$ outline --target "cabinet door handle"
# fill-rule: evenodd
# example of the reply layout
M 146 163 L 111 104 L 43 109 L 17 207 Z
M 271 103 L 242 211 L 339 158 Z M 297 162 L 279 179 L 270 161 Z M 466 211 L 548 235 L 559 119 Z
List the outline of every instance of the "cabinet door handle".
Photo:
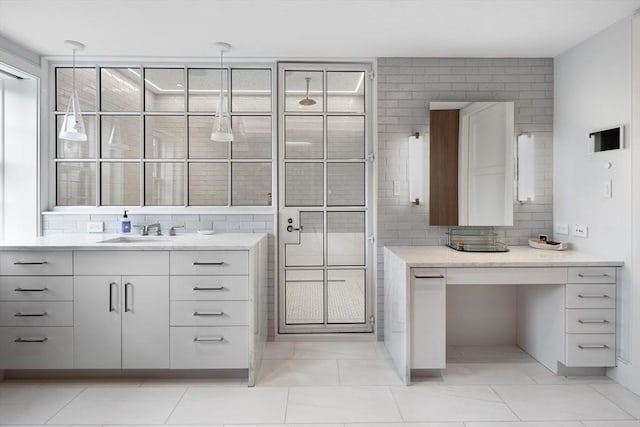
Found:
M 118 285 L 117 284 L 116 282 L 110 282 L 109 285 L 109 312 L 113 312 L 117 310 L 116 309 L 113 304 L 113 287 Z
M 219 342 L 224 341 L 224 337 L 222 336 L 218 336 L 214 337 L 196 337 L 192 340 L 195 342 Z
M 193 288 L 194 291 L 201 291 L 218 290 L 222 290 L 226 288 L 223 286 L 202 287 L 196 285 Z
M 606 277 L 610 276 L 606 273 L 594 274 L 590 274 L 578 273 L 578 277 L 585 278 L 605 277 Z
M 14 317 L 43 317 L 48 315 L 48 313 L 47 312 L 37 313 L 24 313 L 18 312 L 14 314 Z
M 605 324 L 609 323 L 609 321 L 605 319 L 601 320 L 579 320 L 577 321 L 581 324 Z
M 47 337 L 39 338 L 23 338 L 19 337 L 14 340 L 14 342 L 19 343 L 43 343 L 47 341 L 48 339 Z
M 133 286 L 132 285 L 130 282 L 126 282 L 124 286 L 124 304 L 125 312 L 129 312 L 132 311 L 129 305 L 129 295 L 128 288 Z
M 14 289 L 15 292 L 44 292 L 49 290 L 49 289 L 45 287 L 43 288 L 32 288 L 34 289 L 22 288 L 19 287 Z
M 44 260 L 45 261 L 16 261 L 12 264 L 17 265 L 41 265 L 48 264 L 48 261 Z
M 223 316 L 225 313 L 223 311 L 213 312 L 199 312 L 197 311 L 193 313 L 193 316 Z
M 194 261 L 193 264 L 195 266 L 220 266 L 225 264 L 225 262 L 224 261 L 214 262 L 204 262 Z
M 606 294 L 578 294 L 578 297 L 581 298 L 608 298 L 610 297 Z
M 444 275 L 414 275 L 414 278 L 419 279 L 439 279 L 444 278 Z
M 610 346 L 603 344 L 599 344 L 601 345 L 578 345 L 578 349 L 579 348 L 583 350 L 596 349 L 608 349 L 609 347 Z

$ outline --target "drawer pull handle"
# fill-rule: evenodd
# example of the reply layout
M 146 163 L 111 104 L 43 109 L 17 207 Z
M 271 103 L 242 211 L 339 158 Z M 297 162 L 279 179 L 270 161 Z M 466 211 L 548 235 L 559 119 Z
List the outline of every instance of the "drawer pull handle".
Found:
M 124 311 L 127 312 L 133 311 L 132 310 L 129 305 L 129 293 L 128 291 L 129 287 L 132 287 L 132 283 L 128 282 L 124 284 Z
M 223 316 L 225 313 L 223 311 L 213 312 L 199 312 L 197 311 L 193 313 L 193 316 Z
M 425 275 L 427 276 L 419 275 L 415 275 L 414 278 L 419 279 L 440 279 L 444 278 L 444 275 Z
M 224 337 L 220 336 L 216 336 L 218 337 L 195 337 L 193 341 L 196 342 L 219 342 L 224 341 Z
M 41 265 L 48 264 L 48 261 L 44 260 L 46 261 L 32 261 L 34 262 L 28 261 L 30 262 L 24 261 L 16 261 L 12 264 L 17 265 Z
M 19 338 L 21 337 L 14 339 L 14 342 L 19 343 L 43 343 L 47 341 L 48 339 L 47 337 L 39 338 Z
M 610 297 L 606 294 L 578 294 L 578 297 L 581 298 L 608 298 Z
M 113 312 L 117 310 L 116 309 L 113 304 L 113 287 L 119 285 L 115 282 L 110 282 L 109 287 L 109 312 Z
M 578 345 L 578 349 L 579 348 L 583 350 L 594 349 L 608 349 L 609 347 L 608 345 L 602 344 L 600 345 Z
M 578 277 L 585 278 L 605 277 L 606 277 L 610 276 L 606 273 L 596 274 L 590 274 L 578 273 Z
M 15 288 L 14 291 L 17 292 L 44 292 L 49 290 L 49 289 L 45 287 L 46 288 L 36 288 L 32 289 L 24 288 Z
M 609 321 L 605 319 L 601 320 L 579 320 L 577 321 L 581 324 L 605 324 L 609 323 Z
M 22 313 L 18 312 L 14 314 L 14 317 L 43 317 L 47 315 L 48 314 L 47 312 L 37 313 Z
M 204 287 L 195 286 L 193 288 L 194 291 L 201 291 L 218 290 L 222 290 L 226 288 L 223 286 Z
M 204 262 L 194 261 L 193 264 L 195 266 L 220 266 L 226 264 L 222 261 L 218 262 Z

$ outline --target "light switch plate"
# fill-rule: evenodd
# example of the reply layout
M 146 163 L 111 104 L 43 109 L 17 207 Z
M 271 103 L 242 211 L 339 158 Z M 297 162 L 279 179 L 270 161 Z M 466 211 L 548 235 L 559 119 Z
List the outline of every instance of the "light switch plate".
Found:
M 88 222 L 87 225 L 87 232 L 90 233 L 102 233 L 104 230 L 104 224 L 101 220 L 96 222 Z
M 569 224 L 564 223 L 560 223 L 555 225 L 555 232 L 558 234 L 568 235 L 569 233 Z
M 610 179 L 606 180 L 605 180 L 603 184 L 603 194 L 604 198 L 612 198 L 612 180 Z
M 588 227 L 584 225 L 582 225 L 574 224 L 573 229 L 573 235 L 577 237 L 587 238 L 588 234 Z

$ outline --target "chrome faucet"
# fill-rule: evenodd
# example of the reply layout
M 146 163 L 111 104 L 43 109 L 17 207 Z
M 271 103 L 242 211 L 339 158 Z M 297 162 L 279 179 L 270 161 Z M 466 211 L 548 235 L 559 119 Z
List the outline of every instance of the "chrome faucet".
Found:
M 142 229 L 142 235 L 147 236 L 145 235 L 149 235 L 149 232 L 153 229 L 155 229 L 155 234 L 156 236 L 160 236 L 162 235 L 161 231 L 161 227 L 160 223 L 151 223 L 153 224 L 144 225 Z

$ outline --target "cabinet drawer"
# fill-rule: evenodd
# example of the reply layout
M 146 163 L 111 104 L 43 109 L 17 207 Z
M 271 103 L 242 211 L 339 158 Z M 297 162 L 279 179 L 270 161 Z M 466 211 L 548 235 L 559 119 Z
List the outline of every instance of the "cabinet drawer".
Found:
M 0 302 L 0 326 L 73 326 L 73 302 L 47 301 L 26 302 L 18 301 L 16 302 Z
M 248 276 L 170 276 L 170 299 L 175 300 L 248 300 Z
M 74 274 L 80 275 L 169 275 L 169 251 L 132 251 L 122 250 L 120 251 L 74 251 Z
M 248 325 L 248 303 L 243 301 L 172 301 L 170 305 L 170 322 L 171 326 L 244 326 Z
M 0 368 L 5 369 L 73 369 L 73 327 L 0 327 Z
M 603 334 L 615 333 L 615 309 L 566 309 L 566 332 L 579 334 L 584 333 L 594 333 Z
M 0 251 L 0 272 L 4 275 L 25 275 L 29 276 L 40 275 L 72 275 L 72 257 L 70 251 Z
M 614 284 L 568 284 L 566 287 L 566 308 L 615 308 L 616 289 Z
M 211 369 L 224 368 L 231 369 L 248 368 L 248 327 L 171 327 L 171 369 Z
M 616 267 L 573 267 L 568 269 L 568 283 L 616 283 Z
M 72 276 L 0 276 L 0 301 L 73 301 L 73 296 Z
M 615 349 L 615 334 L 566 334 L 566 365 L 570 367 L 614 367 L 616 362 Z
M 524 268 L 447 268 L 447 285 L 499 285 L 504 284 L 508 285 L 531 284 L 565 284 L 567 279 L 567 268 L 544 268 L 526 267 Z
M 248 274 L 248 251 L 172 251 L 171 255 L 170 270 L 172 275 L 239 275 Z

